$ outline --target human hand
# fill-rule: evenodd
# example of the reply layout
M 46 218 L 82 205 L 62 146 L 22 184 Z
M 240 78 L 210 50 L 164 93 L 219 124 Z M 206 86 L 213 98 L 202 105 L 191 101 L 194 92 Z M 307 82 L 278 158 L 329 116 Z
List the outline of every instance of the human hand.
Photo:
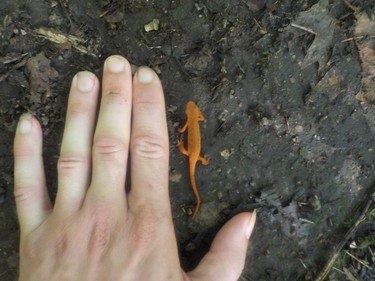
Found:
M 51 204 L 47 191 L 42 158 L 42 131 L 37 119 L 28 114 L 22 116 L 18 125 L 14 142 L 15 174 L 15 196 L 21 232 L 20 253 L 20 281 L 110 280 L 133 281 L 148 280 L 235 281 L 240 275 L 244 265 L 248 240 L 255 224 L 255 216 L 250 213 L 241 213 L 228 222 L 217 235 L 209 251 L 195 270 L 186 274 L 181 270 L 172 220 L 168 191 L 168 169 L 169 149 L 165 108 L 162 86 L 157 76 L 151 69 L 142 66 L 132 78 L 130 64 L 121 56 L 111 56 L 104 64 L 101 101 L 98 120 L 95 119 L 99 96 L 99 80 L 91 72 L 80 72 L 73 79 L 69 97 L 66 121 L 58 166 L 58 189 L 55 205 Z M 130 162 L 131 188 L 129 193 L 125 193 L 125 180 L 129 156 Z

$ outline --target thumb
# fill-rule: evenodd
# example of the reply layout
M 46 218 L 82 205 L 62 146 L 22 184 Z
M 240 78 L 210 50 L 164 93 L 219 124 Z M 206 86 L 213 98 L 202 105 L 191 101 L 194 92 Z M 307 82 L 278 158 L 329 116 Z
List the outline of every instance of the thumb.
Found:
M 192 281 L 236 281 L 240 276 L 244 266 L 249 238 L 254 228 L 256 217 L 256 210 L 252 213 L 240 213 L 227 222 L 218 233 L 215 238 L 208 253 L 204 257 L 199 264 L 197 268 L 187 274 Z

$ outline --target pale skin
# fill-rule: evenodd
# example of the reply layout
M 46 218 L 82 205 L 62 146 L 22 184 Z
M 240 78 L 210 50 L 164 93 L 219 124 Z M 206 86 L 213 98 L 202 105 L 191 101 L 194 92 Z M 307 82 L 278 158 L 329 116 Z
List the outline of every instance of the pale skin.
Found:
M 126 281 L 167 281 L 237 281 L 244 266 L 248 242 L 255 223 L 255 214 L 245 212 L 237 215 L 226 223 L 217 235 L 208 252 L 195 270 L 185 273 L 180 266 L 168 192 L 168 170 L 169 148 L 164 97 L 160 80 L 150 68 L 141 67 L 132 78 L 129 62 L 121 56 L 110 56 L 103 66 L 102 90 L 99 96 L 99 79 L 91 72 L 80 72 L 73 78 L 69 98 L 65 126 L 58 165 L 57 197 L 53 206 L 47 192 L 42 156 L 42 129 L 36 118 L 29 114 L 22 115 L 16 131 L 14 143 L 15 175 L 15 196 L 21 232 L 19 281 L 38 281 L 42 280 L 57 281 L 101 281 L 105 280 Z M 127 194 L 124 188 L 129 155 L 130 161 L 131 191 Z M 100 101 L 100 108 L 97 122 L 96 116 Z

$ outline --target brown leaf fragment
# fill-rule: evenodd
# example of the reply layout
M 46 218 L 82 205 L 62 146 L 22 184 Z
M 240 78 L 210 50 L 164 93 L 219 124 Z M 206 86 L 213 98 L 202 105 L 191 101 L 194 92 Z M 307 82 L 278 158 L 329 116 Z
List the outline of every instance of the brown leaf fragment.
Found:
M 361 102 L 375 106 L 375 17 L 373 14 L 370 18 L 366 13 L 357 13 L 356 16 L 357 20 L 354 32 L 355 37 L 361 61 L 362 75 L 362 86 L 356 97 Z
M 51 92 L 50 81 L 55 79 L 58 75 L 56 70 L 50 66 L 50 59 L 46 58 L 43 52 L 42 52 L 33 57 L 27 60 L 26 66 L 29 76 L 29 85 L 30 101 L 35 104 L 40 104 L 42 100 L 43 95 L 45 95 Z
M 345 79 L 344 75 L 339 68 L 334 66 L 327 72 L 312 91 L 307 101 L 308 103 L 315 102 L 321 97 L 322 93 L 326 94 L 330 101 L 332 101 L 344 91 L 345 91 L 344 85 Z

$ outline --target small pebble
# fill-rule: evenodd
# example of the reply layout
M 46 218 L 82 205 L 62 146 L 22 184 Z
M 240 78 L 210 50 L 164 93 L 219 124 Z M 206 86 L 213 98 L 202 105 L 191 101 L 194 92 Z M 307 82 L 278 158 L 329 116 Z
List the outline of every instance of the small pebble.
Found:
M 185 249 L 187 252 L 191 252 L 195 250 L 196 249 L 196 245 L 195 244 L 190 242 L 190 243 L 187 244 L 185 248 Z
M 263 126 L 269 126 L 270 123 L 268 118 L 264 117 L 262 118 L 262 122 L 261 122 Z
M 296 125 L 295 127 L 295 131 L 297 134 L 301 134 L 304 130 L 303 126 L 300 125 Z
M 223 193 L 220 191 L 218 191 L 217 194 L 218 199 L 221 200 L 223 197 Z
M 246 2 L 247 5 L 251 11 L 256 12 L 260 10 L 265 6 L 266 2 L 266 0 L 251 0 Z

